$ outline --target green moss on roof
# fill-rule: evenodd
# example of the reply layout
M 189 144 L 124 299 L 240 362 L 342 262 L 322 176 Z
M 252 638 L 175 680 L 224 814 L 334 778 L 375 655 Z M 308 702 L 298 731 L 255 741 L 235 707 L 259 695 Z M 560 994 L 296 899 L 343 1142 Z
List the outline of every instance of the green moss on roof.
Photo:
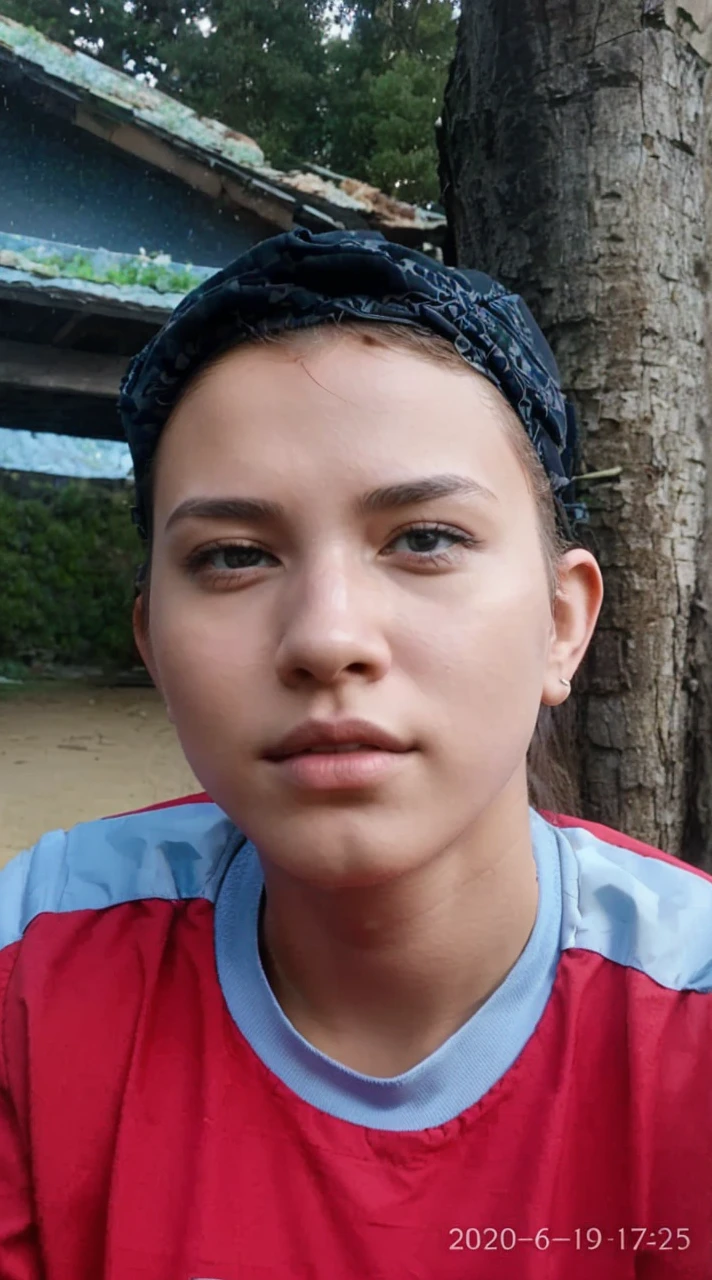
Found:
M 159 293 L 187 293 L 201 282 L 202 276 L 194 275 L 189 268 L 172 269 L 170 266 L 141 259 L 135 259 L 120 266 L 101 269 L 94 263 L 89 255 L 78 253 L 69 258 L 58 253 L 50 256 L 36 254 L 31 249 L 20 255 L 7 250 L 0 250 L 0 266 L 8 266 L 47 278 L 65 277 L 90 281 L 95 283 L 133 286 L 137 285 L 154 289 Z
M 0 268 L 7 268 L 45 279 L 66 279 L 122 287 L 128 291 L 136 287 L 152 290 L 161 295 L 184 295 L 214 273 L 218 268 L 172 262 L 170 255 L 157 251 L 146 253 L 143 249 L 136 255 L 46 241 L 0 232 Z

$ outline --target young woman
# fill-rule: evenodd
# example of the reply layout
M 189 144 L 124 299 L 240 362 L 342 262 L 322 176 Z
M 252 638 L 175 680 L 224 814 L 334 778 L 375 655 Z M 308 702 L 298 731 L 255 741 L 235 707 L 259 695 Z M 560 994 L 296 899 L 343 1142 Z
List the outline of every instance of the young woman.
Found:
M 527 765 L 540 720 L 566 698 L 595 628 L 604 590 L 596 558 L 570 536 L 575 426 L 547 346 L 523 303 L 483 275 L 452 271 L 378 237 L 298 231 L 262 244 L 193 292 L 132 365 L 120 399 L 138 486 L 135 518 L 148 552 L 134 614 L 136 640 L 205 794 L 182 803 L 50 832 L 0 875 L 0 1275 L 3 1280 L 550 1280 L 708 1280 L 712 1273 L 712 881 L 685 864 L 602 826 L 536 809 Z

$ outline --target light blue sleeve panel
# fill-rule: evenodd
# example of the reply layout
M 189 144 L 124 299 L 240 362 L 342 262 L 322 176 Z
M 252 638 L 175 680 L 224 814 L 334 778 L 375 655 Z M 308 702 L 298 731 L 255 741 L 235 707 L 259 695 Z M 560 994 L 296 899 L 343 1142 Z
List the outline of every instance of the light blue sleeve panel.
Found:
M 21 853 L 0 870 L 0 950 L 21 938 L 32 920 L 41 913 L 106 908 L 125 902 L 151 898 L 170 900 L 202 897 L 214 902 L 226 867 L 243 838 L 223 812 L 213 803 L 196 803 L 79 824 L 67 832 L 59 830 L 44 834 L 33 849 Z
M 21 923 L 25 907 L 28 881 L 33 854 L 33 850 L 25 850 L 11 859 L 0 872 L 0 950 L 18 940 L 22 935 L 23 929 Z M 64 841 L 64 832 L 56 832 L 51 834 L 61 837 L 62 845 Z
M 568 827 L 560 830 L 563 898 L 562 949 L 579 948 L 593 951 L 621 965 L 637 969 L 668 989 L 712 992 L 712 882 L 680 863 L 673 863 L 607 843 L 584 828 Z

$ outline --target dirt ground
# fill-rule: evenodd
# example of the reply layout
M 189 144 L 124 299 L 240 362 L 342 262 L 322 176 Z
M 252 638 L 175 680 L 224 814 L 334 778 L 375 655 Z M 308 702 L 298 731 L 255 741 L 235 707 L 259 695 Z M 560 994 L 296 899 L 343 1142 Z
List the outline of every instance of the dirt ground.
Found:
M 157 692 L 150 688 L 103 688 L 75 682 L 67 686 L 0 687 L 0 865 L 15 853 L 31 845 L 44 831 L 67 827 L 84 820 L 104 816 L 201 790 L 185 759 Z

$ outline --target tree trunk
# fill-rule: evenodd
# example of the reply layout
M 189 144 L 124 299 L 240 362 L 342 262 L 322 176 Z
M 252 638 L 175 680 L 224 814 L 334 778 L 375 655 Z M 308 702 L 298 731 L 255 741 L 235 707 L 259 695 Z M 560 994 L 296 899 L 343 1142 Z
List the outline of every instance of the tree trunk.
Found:
M 709 254 L 708 69 L 712 56 L 712 0 L 687 0 L 684 11 L 670 0 L 464 0 L 457 51 L 448 84 L 440 134 L 441 174 L 450 223 L 452 261 L 484 269 L 523 294 L 552 343 L 582 427 L 582 471 L 623 467 L 616 483 L 583 488 L 606 590 L 605 603 L 588 656 L 574 680 L 583 817 L 601 821 L 701 865 L 712 867 L 712 542 L 709 529 L 710 389 L 707 368 Z

